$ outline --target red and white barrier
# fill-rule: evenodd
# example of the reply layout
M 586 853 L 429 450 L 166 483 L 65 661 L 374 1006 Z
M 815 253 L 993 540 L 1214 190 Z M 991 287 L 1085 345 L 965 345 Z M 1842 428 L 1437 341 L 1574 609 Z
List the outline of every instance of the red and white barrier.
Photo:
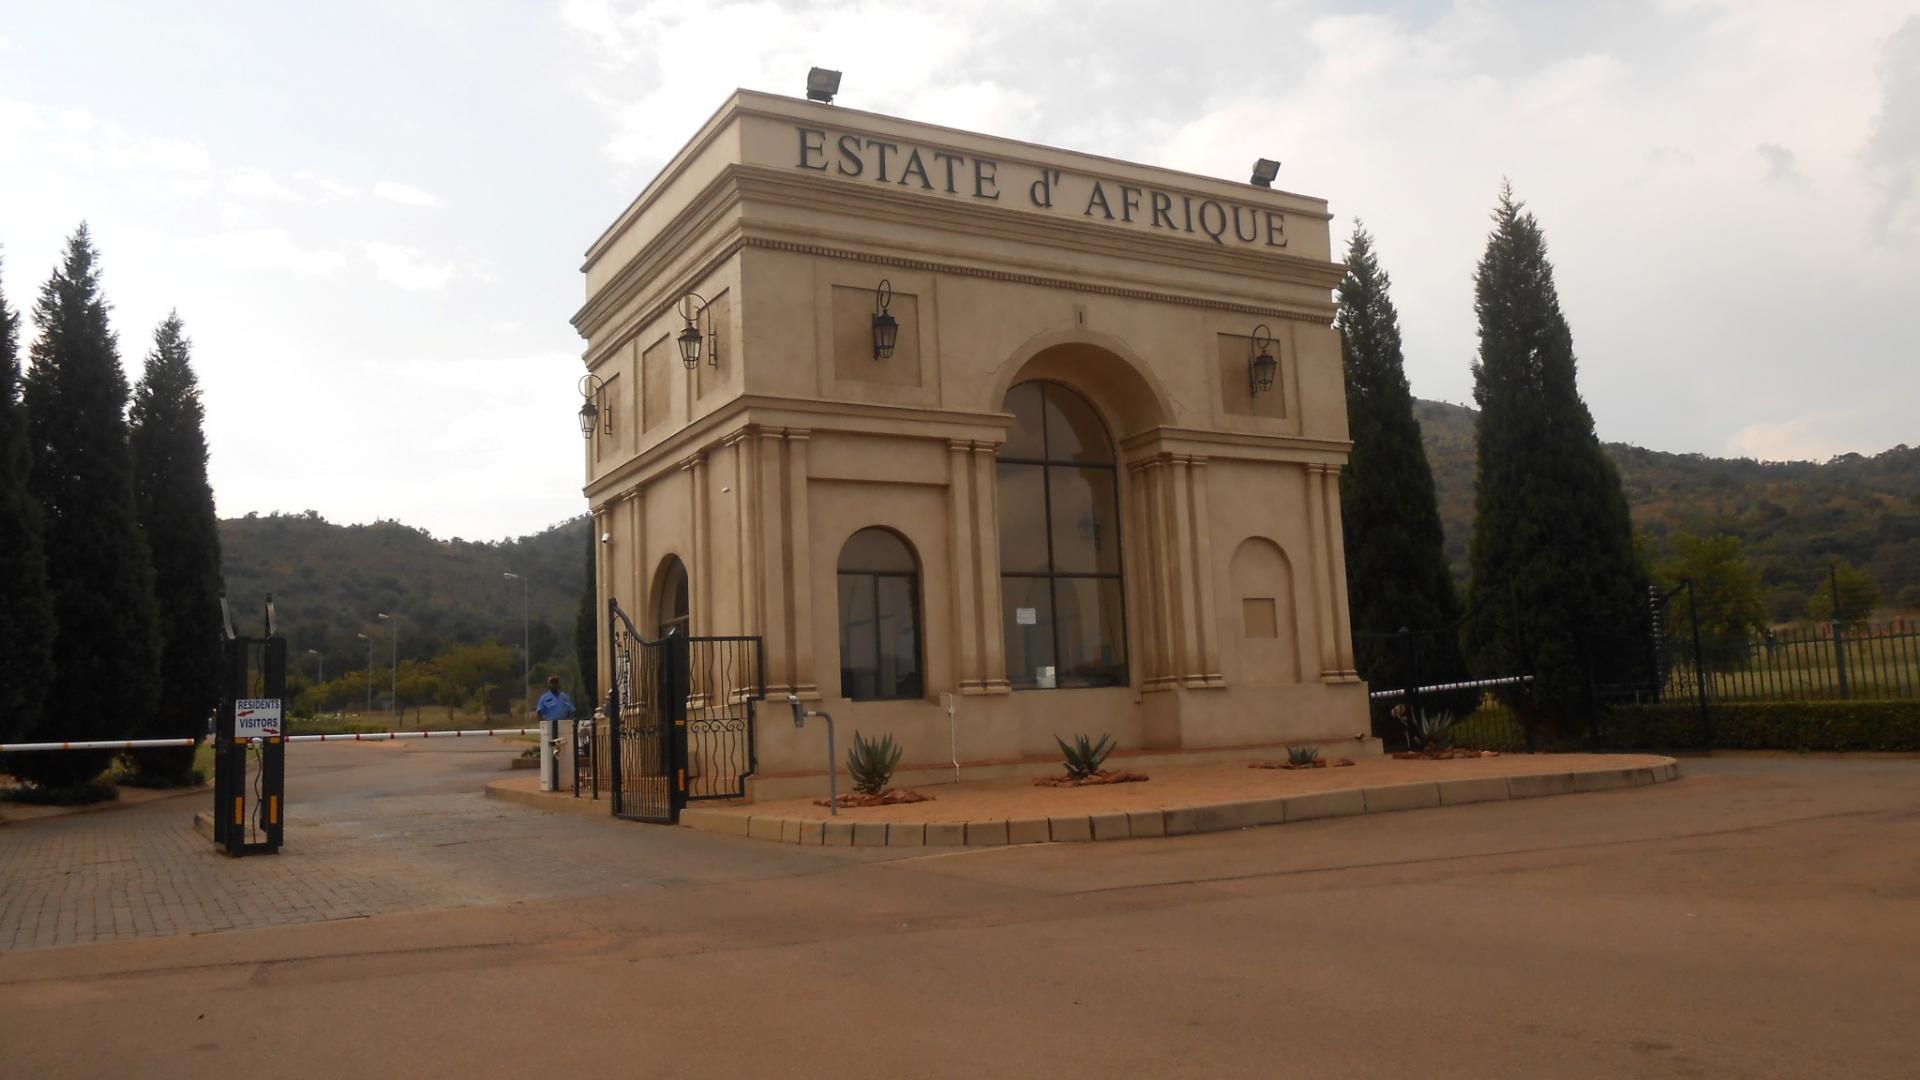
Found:
M 1524 675 L 1438 684 L 1418 687 L 1418 694 L 1429 694 L 1463 690 L 1489 688 L 1523 684 L 1533 681 L 1533 675 Z M 1369 697 L 1375 700 L 1391 699 L 1405 696 L 1406 690 L 1402 688 L 1370 692 Z
M 404 731 L 373 733 L 330 734 L 314 735 L 293 735 L 285 737 L 287 743 L 342 741 L 384 741 L 400 739 L 462 737 L 488 737 L 504 735 L 536 735 L 540 733 L 539 729 L 530 727 L 511 729 L 479 729 L 440 731 Z
M 286 743 L 342 741 L 358 741 L 362 742 L 455 737 L 489 737 L 507 735 L 539 735 L 540 728 L 528 727 L 509 729 L 482 729 L 305 735 L 294 735 L 283 737 Z M 124 750 L 165 747 L 186 747 L 195 745 L 197 740 L 185 738 L 106 741 L 79 741 L 0 744 L 0 753 L 70 750 Z
M 80 741 L 0 744 L 0 753 L 64 750 L 120 750 L 165 747 L 182 747 L 195 745 L 195 740 L 183 738 L 169 739 L 126 740 L 118 741 Z

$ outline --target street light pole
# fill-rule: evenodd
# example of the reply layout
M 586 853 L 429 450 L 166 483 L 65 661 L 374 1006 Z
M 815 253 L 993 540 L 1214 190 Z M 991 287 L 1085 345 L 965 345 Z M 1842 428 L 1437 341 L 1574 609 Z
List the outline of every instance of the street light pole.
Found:
M 511 572 L 505 572 L 504 578 L 510 580 L 517 579 L 521 581 L 523 588 L 523 643 L 522 647 L 523 657 L 523 719 L 530 714 L 531 685 L 530 680 L 530 625 L 528 611 L 528 579 L 524 576 Z
M 310 649 L 306 653 L 316 656 L 316 676 L 315 680 L 316 684 L 324 682 L 324 657 L 322 652 L 318 650 Z
M 366 692 L 367 697 L 366 712 L 371 714 L 373 694 L 372 684 L 373 640 L 369 634 L 361 633 L 356 635 L 359 639 L 367 641 L 368 656 L 365 674 Z
M 382 612 L 377 614 L 378 619 L 389 623 L 391 680 L 389 717 L 397 721 L 397 616 Z

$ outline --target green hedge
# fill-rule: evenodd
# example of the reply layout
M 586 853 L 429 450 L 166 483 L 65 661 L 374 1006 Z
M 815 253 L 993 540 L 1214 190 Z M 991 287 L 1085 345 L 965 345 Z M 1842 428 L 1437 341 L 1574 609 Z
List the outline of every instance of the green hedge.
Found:
M 1608 712 L 1599 740 L 1606 746 L 1623 749 L 1754 749 L 1810 751 L 1920 751 L 1920 700 L 1879 701 L 1751 702 L 1709 703 L 1709 722 L 1703 725 L 1697 704 L 1677 704 L 1616 706 Z

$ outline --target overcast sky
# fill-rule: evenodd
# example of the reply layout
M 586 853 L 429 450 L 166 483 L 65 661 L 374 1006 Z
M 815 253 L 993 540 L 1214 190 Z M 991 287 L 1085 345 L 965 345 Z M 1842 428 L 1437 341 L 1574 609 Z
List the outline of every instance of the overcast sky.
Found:
M 192 336 L 208 409 L 213 481 L 222 515 L 312 508 L 341 523 L 396 518 L 446 536 L 489 539 L 532 532 L 583 510 L 576 393 L 581 252 L 735 86 L 797 94 L 810 64 L 845 70 L 840 104 L 1241 180 L 1257 156 L 1282 159 L 1281 186 L 1330 199 L 1339 251 L 1357 216 L 1374 232 L 1401 312 L 1411 383 L 1421 396 L 1471 401 L 1472 274 L 1503 176 L 1543 221 L 1581 363 L 1581 385 L 1604 438 L 1678 451 L 1804 459 L 1915 442 L 1920 401 L 1920 2 L 1673 0 L 1643 3 L 1317 3 L 779 2 L 353 3 L 6 3 L 0 13 L 0 243 L 9 301 L 27 309 L 76 222 L 91 222 L 131 378 L 167 309 L 178 307 Z

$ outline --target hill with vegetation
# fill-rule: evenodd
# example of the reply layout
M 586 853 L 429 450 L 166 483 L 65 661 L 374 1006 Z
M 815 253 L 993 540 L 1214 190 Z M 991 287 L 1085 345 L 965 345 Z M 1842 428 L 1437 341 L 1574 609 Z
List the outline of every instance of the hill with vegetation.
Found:
M 310 511 L 303 514 L 252 515 L 220 521 L 223 573 L 236 627 L 241 633 L 260 633 L 263 601 L 272 594 L 278 629 L 289 640 L 290 662 L 311 678 L 321 658 L 328 678 L 368 665 L 368 644 L 356 635 L 372 637 L 374 669 L 385 669 L 390 656 L 389 625 L 376 617 L 383 612 L 398 615 L 398 656 L 424 660 L 438 656 L 456 645 L 493 641 L 518 648 L 522 639 L 522 586 L 508 572 L 527 576 L 526 600 L 533 662 L 567 664 L 573 655 L 573 631 L 584 578 L 589 519 L 583 516 L 529 536 L 495 542 L 438 539 L 424 531 L 386 520 L 366 525 L 336 525 Z
M 1680 535 L 1735 535 L 1762 578 L 1769 615 L 1780 620 L 1800 617 L 1813 590 L 1825 582 L 1829 563 L 1842 559 L 1866 571 L 1876 582 L 1886 603 L 1920 608 L 1920 449 L 1900 446 L 1872 456 L 1845 454 L 1824 462 L 1766 462 L 1657 451 L 1621 443 L 1607 443 L 1607 451 L 1619 469 L 1645 555 L 1656 565 L 1670 556 L 1670 538 Z M 1464 581 L 1473 510 L 1476 410 L 1465 406 L 1421 400 L 1415 406 L 1439 494 L 1448 558 L 1457 578 Z
M 573 631 L 584 575 L 588 522 L 584 516 L 529 536 L 495 542 L 444 540 L 396 522 L 337 526 L 310 512 L 226 519 L 220 525 L 225 581 L 238 626 L 258 633 L 261 601 L 271 592 L 296 665 L 310 676 L 319 650 L 330 677 L 366 667 L 368 646 L 355 635 L 373 636 L 375 670 L 385 668 L 389 645 L 376 612 L 399 613 L 399 655 L 426 661 L 458 645 L 494 641 L 517 648 L 521 638 L 521 593 L 506 571 L 528 575 L 533 663 L 567 668 L 573 654 Z M 1771 616 L 1797 618 L 1833 559 L 1845 559 L 1872 575 L 1886 601 L 1920 608 L 1920 449 L 1900 447 L 1872 456 L 1846 455 L 1824 462 L 1773 463 L 1660 452 L 1623 444 L 1607 444 L 1619 469 L 1647 555 L 1655 564 L 1668 558 L 1670 538 L 1682 534 L 1735 534 L 1761 575 Z M 1417 401 L 1416 408 L 1439 493 L 1449 565 L 1464 580 L 1473 504 L 1475 410 L 1443 402 Z

